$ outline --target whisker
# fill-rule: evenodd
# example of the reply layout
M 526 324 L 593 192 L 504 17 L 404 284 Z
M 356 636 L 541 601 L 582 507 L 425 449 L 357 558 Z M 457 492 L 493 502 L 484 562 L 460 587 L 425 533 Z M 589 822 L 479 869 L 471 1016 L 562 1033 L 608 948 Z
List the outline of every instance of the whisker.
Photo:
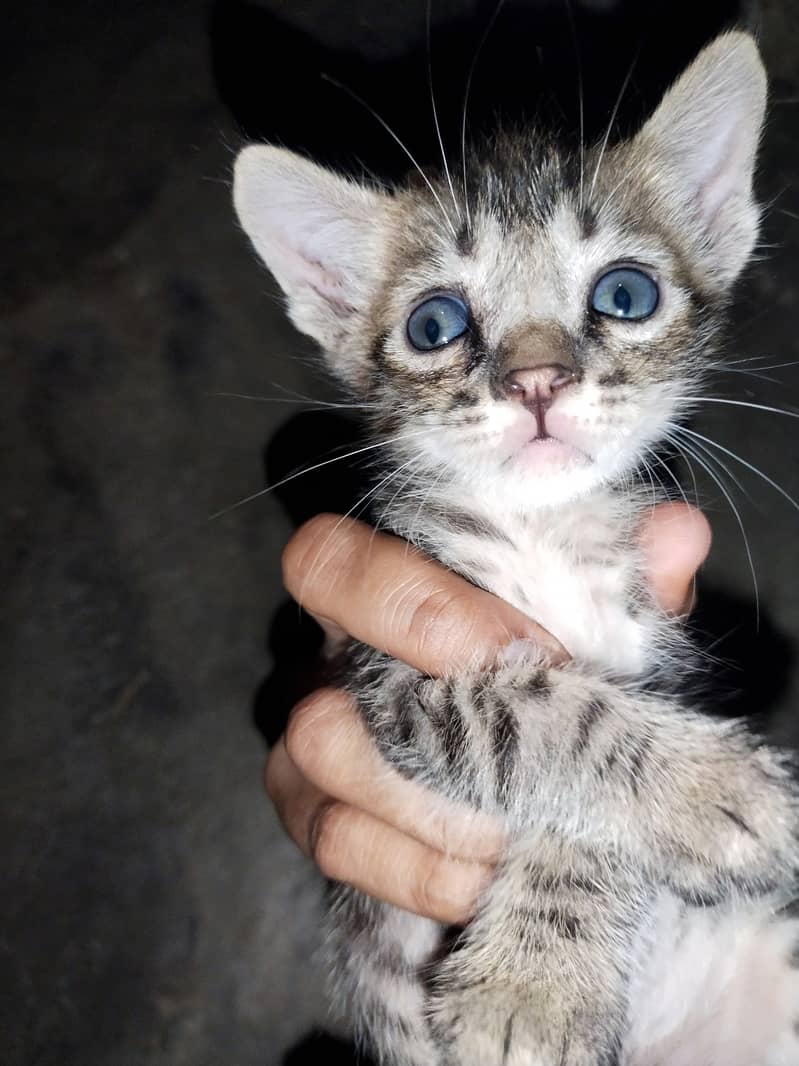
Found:
M 773 384 L 784 384 L 780 379 L 767 375 L 744 369 L 717 367 L 710 368 L 713 372 L 743 375 L 756 380 L 763 381 Z
M 799 361 L 790 361 L 781 363 L 773 364 L 756 368 L 765 371 L 799 366 Z M 730 372 L 749 372 L 738 370 L 734 367 L 721 364 L 712 368 L 716 370 L 726 370 Z M 750 360 L 740 360 L 735 363 L 746 362 Z
M 584 207 L 584 167 L 585 145 L 584 122 L 584 94 L 583 77 L 581 56 L 572 5 L 572 0 L 565 0 L 576 61 L 578 85 L 579 117 L 580 180 L 580 188 L 579 209 L 581 215 Z
M 432 0 L 427 0 L 426 19 L 426 38 L 428 78 L 434 123 L 444 169 L 444 173 L 448 184 L 453 204 L 460 222 L 462 218 L 461 210 L 456 197 L 455 192 L 442 137 L 435 98 L 432 70 L 431 33 L 431 18 Z
M 412 468 L 409 474 L 387 502 L 374 522 L 375 530 L 383 529 L 383 522 L 397 497 L 408 485 L 416 476 L 419 470 L 423 467 L 424 463 L 423 459 L 419 456 L 416 466 Z
M 331 531 L 320 546 L 308 569 L 307 573 L 301 585 L 297 599 L 298 607 L 302 607 L 305 589 L 315 574 L 318 564 L 326 546 L 345 520 L 357 512 L 358 517 L 366 505 L 369 499 L 384 485 L 389 482 L 405 468 L 415 462 L 417 457 L 414 456 L 393 470 L 365 493 L 359 499 L 345 514 L 341 515 Z
M 315 409 L 335 409 L 358 410 L 372 408 L 377 405 L 354 403 L 350 404 L 324 401 L 301 397 L 275 397 L 222 391 L 206 393 L 207 397 L 237 399 L 262 403 L 307 404 L 313 404 Z
M 759 627 L 760 611 L 760 598 L 755 566 L 750 544 L 741 515 L 730 493 L 720 478 L 703 458 L 683 440 L 681 445 L 672 439 L 672 441 L 681 453 L 684 448 L 688 449 L 694 459 L 720 489 L 732 511 L 741 533 L 743 541 L 748 564 L 752 578 L 755 603 L 756 626 Z M 691 432 L 682 427 L 673 427 L 679 432 Z
M 385 120 L 361 97 L 347 86 L 324 73 L 320 76 L 330 84 L 348 94 L 371 114 L 394 140 L 407 156 L 419 174 L 431 193 L 439 207 L 453 237 L 457 239 L 457 233 L 451 219 L 434 187 L 416 159 L 404 143 Z
M 648 454 L 652 455 L 658 465 L 664 469 L 675 486 L 683 501 L 688 505 L 689 503 L 684 489 L 679 480 L 674 473 L 669 467 L 667 462 L 650 446 L 647 446 L 646 450 Z M 663 490 L 666 497 L 670 498 L 670 491 L 668 491 L 659 476 L 658 480 Z M 696 484 L 694 481 L 694 489 L 696 489 Z
M 422 497 L 418 506 L 413 524 L 415 526 L 418 522 L 420 516 L 424 508 L 431 496 L 442 480 L 447 471 L 447 466 L 442 464 L 441 468 L 437 476 L 433 479 L 427 491 Z M 406 557 L 410 548 L 410 542 L 407 542 L 406 553 Z
M 210 515 L 208 520 L 213 521 L 279 488 L 301 476 L 332 464 L 388 445 L 403 440 L 412 438 L 430 432 L 426 429 L 400 435 L 362 447 L 333 458 L 325 460 L 291 474 L 272 485 L 266 487 Z
M 484 30 L 474 54 L 468 73 L 464 92 L 461 129 L 461 142 L 462 172 L 464 192 L 464 204 L 467 221 L 467 228 L 470 233 L 472 223 L 468 195 L 467 172 L 466 133 L 468 107 L 472 83 L 477 64 L 487 39 L 490 34 L 505 3 L 505 0 L 498 0 L 496 7 Z
M 710 446 L 721 451 L 757 475 L 788 501 L 795 509 L 799 512 L 799 503 L 780 485 L 761 470 L 731 450 L 715 441 L 683 426 L 682 432 L 689 434 L 693 438 L 698 438 Z
M 710 451 L 710 449 L 699 441 L 694 441 L 693 447 L 700 450 L 707 460 L 712 462 L 726 474 L 739 490 L 747 499 L 751 499 L 750 494 L 737 476 L 723 460 Z
M 799 412 L 784 409 L 762 404 L 745 401 L 714 397 L 691 397 L 693 403 L 714 403 L 742 407 L 749 408 L 770 413 L 774 413 L 788 417 L 795 418 L 799 418 Z M 689 399 L 686 397 L 674 397 L 678 400 L 684 400 Z
M 657 479 L 663 493 L 667 496 L 662 482 L 656 474 L 649 463 L 642 457 L 642 461 L 650 482 L 651 496 L 652 501 L 651 506 L 654 509 L 658 502 L 657 492 L 655 486 L 655 479 Z
M 728 365 L 737 366 L 746 363 L 753 363 L 760 360 L 764 360 L 775 357 L 768 355 L 761 355 L 757 356 L 750 356 L 732 360 L 726 360 L 719 363 L 723 366 Z M 775 367 L 766 367 L 760 369 L 772 369 Z M 795 365 L 791 363 L 786 364 L 778 364 L 781 365 Z
M 640 54 L 640 44 L 622 84 L 611 114 L 601 147 L 589 192 L 589 201 L 593 195 L 596 183 L 616 118 L 629 82 L 632 76 Z

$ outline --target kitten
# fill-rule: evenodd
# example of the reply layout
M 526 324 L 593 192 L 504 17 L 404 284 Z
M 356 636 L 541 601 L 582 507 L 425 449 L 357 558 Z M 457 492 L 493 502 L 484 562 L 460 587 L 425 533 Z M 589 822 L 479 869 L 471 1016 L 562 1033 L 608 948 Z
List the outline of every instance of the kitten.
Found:
M 720 723 L 651 688 L 652 674 L 675 675 L 690 651 L 679 624 L 662 616 L 645 586 L 635 532 L 649 504 L 634 487 L 636 470 L 657 443 L 675 437 L 708 368 L 730 288 L 751 254 L 759 222 L 751 183 L 767 93 L 764 71 L 751 37 L 730 32 L 709 45 L 670 89 L 640 133 L 618 147 L 567 154 L 534 133 L 503 133 L 469 156 L 465 184 L 411 184 L 390 194 L 350 182 L 282 149 L 251 145 L 236 161 L 234 199 L 241 224 L 286 293 L 292 322 L 320 343 L 333 370 L 355 396 L 368 402 L 370 429 L 386 445 L 373 492 L 380 522 L 474 582 L 513 603 L 556 635 L 574 657 L 566 669 L 548 669 L 526 645 L 510 647 L 496 669 L 436 680 L 363 646 L 352 646 L 348 683 L 383 757 L 402 772 L 449 797 L 504 817 L 513 843 L 472 924 L 457 933 L 343 887 L 336 889 L 331 925 L 339 992 L 349 998 L 367 1042 L 391 1066 L 796 1066 L 799 1062 L 799 972 L 797 968 L 797 793 L 786 757 L 753 737 L 741 723 Z

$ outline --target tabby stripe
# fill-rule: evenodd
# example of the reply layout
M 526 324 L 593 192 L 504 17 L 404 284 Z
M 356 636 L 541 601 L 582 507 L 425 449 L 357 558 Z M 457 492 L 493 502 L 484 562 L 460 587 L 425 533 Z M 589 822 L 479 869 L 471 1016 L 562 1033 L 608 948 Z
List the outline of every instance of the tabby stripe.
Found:
M 537 917 L 542 920 L 556 932 L 563 937 L 570 940 L 577 940 L 581 932 L 581 921 L 576 915 L 553 908 L 538 910 Z
M 457 769 L 464 763 L 467 750 L 467 732 L 462 713 L 457 704 L 453 684 L 448 684 L 442 702 L 436 709 L 435 724 L 439 727 L 440 740 L 443 752 L 448 765 L 451 770 Z
M 588 746 L 591 733 L 600 720 L 607 714 L 608 709 L 606 704 L 600 698 L 592 698 L 581 713 L 577 723 L 577 736 L 572 750 L 575 756 L 582 754 Z
M 399 746 L 405 748 L 415 747 L 416 731 L 415 717 L 410 708 L 410 700 L 400 699 L 395 706 L 395 743 Z M 424 717 L 424 709 L 415 688 L 407 694 L 416 703 L 416 708 Z
M 496 786 L 495 791 L 497 801 L 501 806 L 507 802 L 510 785 L 517 758 L 519 745 L 518 725 L 515 716 L 505 702 L 498 699 L 495 704 L 491 732 L 492 753 L 495 757 Z
M 716 804 L 718 810 L 739 828 L 748 835 L 756 839 L 758 838 L 755 832 L 741 816 L 727 808 Z
M 605 780 L 612 771 L 618 761 L 620 752 L 618 743 L 614 743 L 606 755 L 603 763 L 598 768 L 598 773 L 601 779 Z
M 549 893 L 562 893 L 569 890 L 575 890 L 590 895 L 594 895 L 601 891 L 601 885 L 587 877 L 573 872 L 560 874 L 546 872 L 534 864 L 530 864 L 526 870 L 534 887 L 542 892 Z
M 405 956 L 401 947 L 395 943 L 385 944 L 379 943 L 369 948 L 369 965 L 376 970 L 392 976 L 415 980 L 417 975 L 417 967 Z
M 513 1026 L 515 1019 L 515 1014 L 511 1014 L 506 1024 L 503 1042 L 503 1047 L 502 1062 L 503 1066 L 507 1063 L 509 1053 L 511 1045 Z
M 484 539 L 489 539 L 513 548 L 515 545 L 511 538 L 501 529 L 488 520 L 484 518 L 465 511 L 429 505 L 426 511 L 426 517 L 448 530 L 455 533 L 466 533 Z
M 534 673 L 524 684 L 524 690 L 526 694 L 540 701 L 546 700 L 550 696 L 552 687 L 547 669 L 541 668 Z
M 651 748 L 651 740 L 645 737 L 633 743 L 633 752 L 630 762 L 631 779 L 630 784 L 633 793 L 637 799 L 640 793 L 640 787 L 643 783 L 643 777 L 642 768 L 645 760 Z

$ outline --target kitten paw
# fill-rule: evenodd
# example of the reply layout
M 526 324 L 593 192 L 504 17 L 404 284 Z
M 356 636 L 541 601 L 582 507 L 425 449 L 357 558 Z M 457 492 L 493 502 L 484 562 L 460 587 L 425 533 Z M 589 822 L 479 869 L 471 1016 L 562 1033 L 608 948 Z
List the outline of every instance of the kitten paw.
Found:
M 764 747 L 752 749 L 748 737 L 732 735 L 721 758 L 714 763 L 709 761 L 694 774 L 682 793 L 684 815 L 674 823 L 693 827 L 694 835 L 689 847 L 694 856 L 701 857 L 697 889 L 704 874 L 710 873 L 716 884 L 723 885 L 727 879 L 748 891 L 767 892 L 783 885 L 799 861 L 796 788 L 780 755 Z M 702 871 L 702 860 L 708 865 Z
M 471 987 L 447 991 L 434 1006 L 431 1019 L 432 1029 L 442 1050 L 442 1066 L 619 1066 L 617 1043 L 598 1020 L 593 1026 L 585 1018 L 578 1020 L 558 1006 L 557 995 L 506 985 L 487 986 L 479 984 Z

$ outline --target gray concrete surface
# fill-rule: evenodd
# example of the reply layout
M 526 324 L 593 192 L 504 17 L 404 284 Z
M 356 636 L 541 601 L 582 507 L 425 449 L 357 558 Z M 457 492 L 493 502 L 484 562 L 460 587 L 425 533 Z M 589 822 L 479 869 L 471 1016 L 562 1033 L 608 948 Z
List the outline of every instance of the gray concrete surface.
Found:
M 318 884 L 281 833 L 260 789 L 263 744 L 250 719 L 254 690 L 270 665 L 266 644 L 267 620 L 281 598 L 277 557 L 290 528 L 277 504 L 263 500 L 208 523 L 208 514 L 262 487 L 261 448 L 292 406 L 249 403 L 213 395 L 223 391 L 281 396 L 278 387 L 319 392 L 295 354 L 309 352 L 285 322 L 271 288 L 233 224 L 227 182 L 238 131 L 218 99 L 209 64 L 207 7 L 179 0 L 168 5 L 20 5 L 3 32 L 3 160 L 0 197 L 2 542 L 0 841 L 5 865 L 0 890 L 0 1062 L 9 1066 L 135 1066 L 146 1064 L 273 1066 L 322 1014 L 313 961 Z M 797 6 L 771 0 L 763 5 L 763 45 L 774 80 L 772 115 L 765 141 L 762 186 L 770 201 L 764 259 L 747 275 L 729 358 L 759 358 L 766 365 L 799 361 L 799 191 L 799 79 Z M 740 500 L 767 618 L 794 641 L 799 633 L 799 585 L 795 552 L 799 514 L 773 490 L 741 468 L 752 501 Z M 768 413 L 709 405 L 701 426 L 799 496 L 798 424 Z M 701 490 L 718 535 L 708 580 L 751 600 L 751 582 L 738 528 L 717 488 L 705 483 Z M 783 384 L 730 373 L 718 394 L 799 408 L 796 366 L 768 372 Z M 339 4 L 278 4 L 296 19 L 340 35 Z M 793 665 L 775 728 L 792 737 L 799 678 Z M 364 3 L 350 21 L 369 43 L 378 31 Z

